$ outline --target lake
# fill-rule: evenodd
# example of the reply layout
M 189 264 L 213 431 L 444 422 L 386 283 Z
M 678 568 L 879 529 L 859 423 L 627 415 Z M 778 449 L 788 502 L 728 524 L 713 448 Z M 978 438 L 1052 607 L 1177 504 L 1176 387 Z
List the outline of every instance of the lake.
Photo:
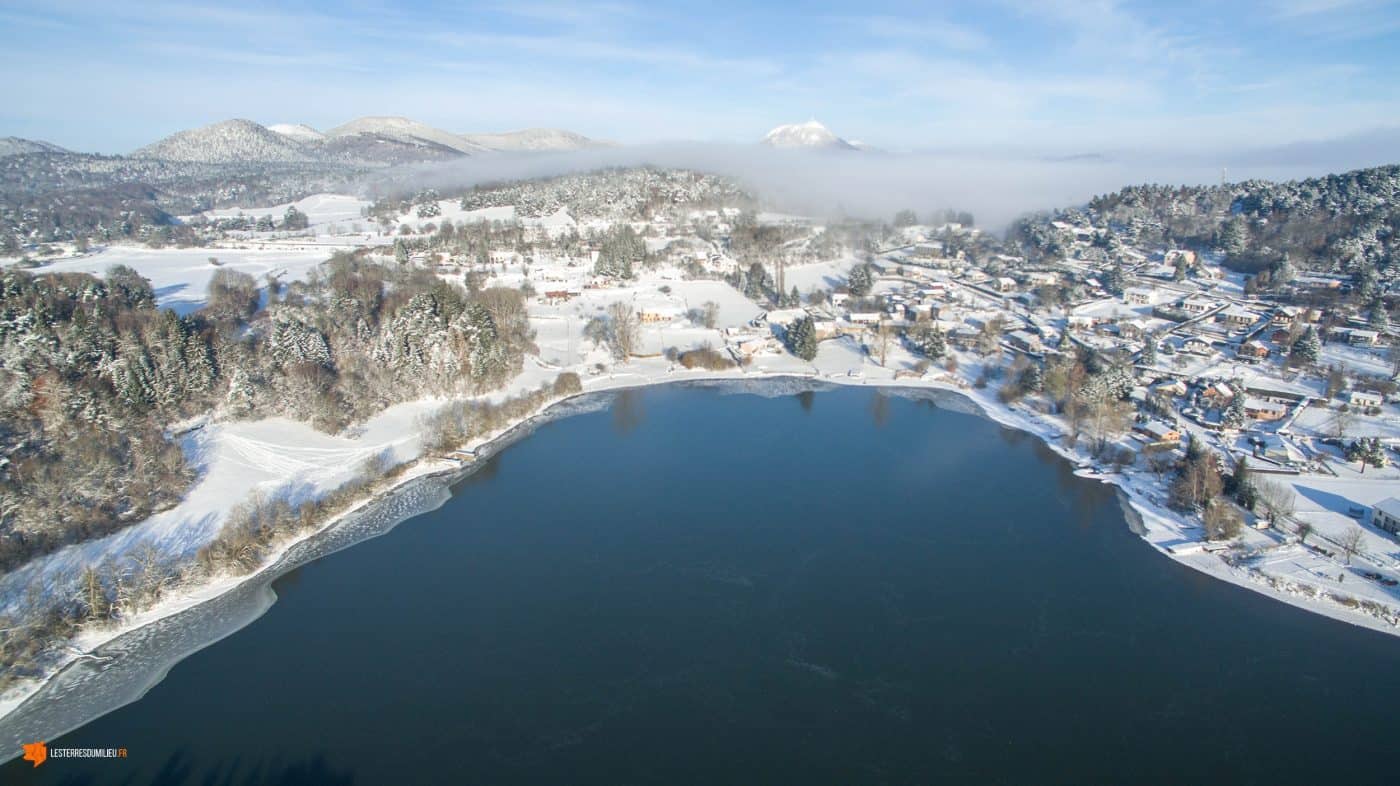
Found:
M 49 742 L 50 747 L 126 747 L 127 759 L 10 761 L 0 771 L 4 783 L 918 783 L 949 781 L 1024 783 L 1395 783 L 1395 713 L 1400 706 L 1400 640 L 1305 612 L 1198 573 L 1160 556 L 1131 532 L 1113 489 L 1083 478 L 1032 437 L 928 401 L 851 388 L 768 397 L 689 387 L 619 393 L 606 409 L 551 422 L 494 457 L 437 509 L 277 579 L 277 604 L 246 628 L 178 663 L 145 697 Z

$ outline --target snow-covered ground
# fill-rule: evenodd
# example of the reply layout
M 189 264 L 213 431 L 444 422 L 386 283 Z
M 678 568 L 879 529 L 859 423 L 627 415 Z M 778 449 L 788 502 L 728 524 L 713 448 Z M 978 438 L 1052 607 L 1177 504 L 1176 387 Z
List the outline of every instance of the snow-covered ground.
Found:
M 182 446 L 200 477 L 180 504 L 121 531 L 41 557 L 0 578 L 0 611 L 21 600 L 29 587 L 51 588 L 77 575 L 84 568 L 149 543 L 166 556 L 188 556 L 215 537 L 230 508 L 257 490 L 272 498 L 283 497 L 293 504 L 319 497 L 353 477 L 369 458 L 382 455 L 397 464 L 420 456 L 416 419 L 442 403 L 425 400 L 395 405 L 348 434 L 326 435 L 303 423 L 280 418 L 243 422 L 213 423 L 191 430 L 182 439 Z
M 1392 373 L 1392 365 L 1386 356 L 1385 349 L 1356 347 L 1336 342 L 1328 342 L 1323 345 L 1319 363 L 1323 365 L 1340 365 L 1349 370 L 1371 376 L 1389 378 Z
M 200 308 L 206 303 L 209 282 L 216 270 L 224 268 L 251 274 L 263 287 L 266 274 L 277 274 L 284 283 L 305 278 L 306 274 L 328 258 L 334 248 L 270 242 L 251 248 L 154 249 L 136 246 L 111 246 L 85 256 L 60 261 L 37 269 L 36 273 L 83 272 L 101 276 L 114 265 L 127 265 L 151 281 L 159 305 L 185 315 Z M 217 265 L 210 262 L 211 257 L 218 261 Z
M 284 217 L 289 207 L 293 207 L 307 216 L 309 228 L 319 233 L 336 234 L 336 230 L 349 233 L 356 224 L 372 230 L 374 222 L 362 215 L 373 203 L 349 195 L 333 194 L 316 194 L 294 202 L 263 208 L 233 208 L 207 211 L 204 215 L 210 219 L 231 218 L 241 216 L 256 218 L 268 216 L 279 222 Z

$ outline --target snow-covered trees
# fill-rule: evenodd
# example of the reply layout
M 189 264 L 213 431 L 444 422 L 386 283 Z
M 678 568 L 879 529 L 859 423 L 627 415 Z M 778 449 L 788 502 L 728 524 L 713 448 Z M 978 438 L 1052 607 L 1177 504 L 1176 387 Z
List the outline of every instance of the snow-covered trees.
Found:
M 1139 361 L 1142 366 L 1152 366 L 1156 364 L 1157 360 L 1158 339 L 1155 334 L 1149 333 L 1145 338 L 1142 352 Z
M 495 319 L 487 308 L 479 303 L 473 301 L 464 311 L 454 327 L 459 331 L 468 348 L 468 358 L 467 369 L 473 389 L 488 390 L 498 386 L 504 382 L 511 368 L 506 345 L 498 331 Z
M 857 297 L 862 297 L 869 293 L 873 285 L 874 279 L 874 274 L 872 266 L 866 263 L 861 263 L 852 268 L 847 279 L 847 287 L 850 293 Z
M 1292 345 L 1290 351 L 1290 359 L 1295 362 L 1311 364 L 1318 362 L 1321 352 L 1321 342 L 1315 327 L 1310 325 L 1304 332 Z
M 1367 438 L 1363 437 L 1348 444 L 1345 451 L 1346 460 L 1360 463 L 1363 475 L 1368 465 L 1378 468 L 1386 466 L 1388 462 L 1384 445 L 1379 438 L 1373 437 Z
M 285 212 L 283 219 L 281 228 L 285 231 L 301 231 L 307 229 L 309 225 L 309 219 L 307 215 L 299 210 L 294 206 L 289 206 Z
M 212 274 L 207 291 L 207 313 L 216 319 L 236 321 L 245 319 L 257 309 L 259 298 L 259 293 L 256 280 L 249 274 L 221 267 Z
M 282 369 L 298 364 L 306 363 L 327 367 L 332 366 L 332 356 L 326 337 L 316 328 L 303 322 L 295 311 L 286 308 L 276 310 L 273 314 L 264 349 L 265 354 L 277 368 Z
M 944 333 L 933 322 L 919 322 L 909 328 L 906 334 L 906 339 L 912 347 L 928 358 L 936 360 L 942 357 L 946 352 L 946 339 Z
M 814 321 L 810 315 L 804 315 L 787 326 L 784 332 L 785 343 L 791 352 L 797 357 L 807 361 L 813 360 L 817 353 L 817 341 Z
M 1241 392 L 1237 393 L 1230 401 L 1222 418 L 1222 425 L 1227 428 L 1234 429 L 1240 429 L 1247 425 L 1249 419 L 1246 410 L 1242 384 L 1236 383 L 1238 385 L 1234 389 Z
M 623 279 L 634 278 L 634 269 L 646 259 L 645 241 L 632 229 L 631 225 L 625 223 L 604 234 L 600 242 L 598 258 L 595 264 L 595 273 L 601 276 Z
M 417 218 L 431 218 L 441 216 L 441 211 L 438 192 L 430 189 L 419 193 L 414 198 L 413 202 Z
M 105 281 L 85 274 L 31 275 L 0 270 L 0 471 L 0 570 L 79 538 L 96 537 L 141 519 L 179 497 L 190 478 L 180 448 L 164 436 L 163 428 L 177 419 L 216 409 L 236 418 L 281 413 L 332 431 L 399 401 L 433 392 L 493 390 L 517 373 L 532 336 L 519 289 L 488 288 L 472 296 L 422 270 L 376 265 L 347 254 L 335 257 L 307 281 L 290 284 L 288 298 L 269 307 L 265 318 L 250 319 L 259 299 L 252 278 L 220 268 L 214 275 L 209 307 L 188 317 L 155 308 L 150 285 L 127 268 L 115 268 Z M 75 464 L 85 468 L 80 477 L 64 471 Z
M 1216 454 L 1201 446 L 1198 441 L 1193 439 L 1189 442 L 1185 458 L 1180 463 L 1169 491 L 1169 505 L 1175 509 L 1187 512 L 1206 509 L 1223 491 L 1223 482 Z

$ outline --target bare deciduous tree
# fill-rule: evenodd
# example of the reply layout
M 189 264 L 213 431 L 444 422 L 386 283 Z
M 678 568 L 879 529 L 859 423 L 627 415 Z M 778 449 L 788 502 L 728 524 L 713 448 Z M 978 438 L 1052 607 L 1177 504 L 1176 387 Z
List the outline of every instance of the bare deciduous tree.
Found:
M 625 362 L 634 354 L 640 338 L 639 322 L 636 312 L 629 303 L 618 301 L 609 305 L 608 312 L 611 323 L 611 337 L 614 353 L 617 358 Z
M 1220 540 L 1234 538 L 1241 532 L 1242 524 L 1240 515 L 1230 503 L 1218 499 L 1210 501 L 1203 512 L 1202 517 L 1207 539 L 1212 540 Z
M 1256 483 L 1256 488 L 1259 502 L 1263 505 L 1267 518 L 1271 525 L 1276 525 L 1292 516 L 1295 510 L 1295 495 L 1288 485 L 1266 480 L 1262 480 Z
M 1313 529 L 1312 525 L 1309 522 L 1301 521 L 1296 524 L 1295 531 L 1299 538 L 1299 543 L 1304 545 L 1308 536 L 1312 533 Z
M 1346 563 L 1350 565 L 1352 556 L 1361 553 L 1364 540 L 1364 533 L 1360 527 L 1353 525 L 1347 529 L 1343 535 L 1338 539 L 1338 543 L 1346 557 Z

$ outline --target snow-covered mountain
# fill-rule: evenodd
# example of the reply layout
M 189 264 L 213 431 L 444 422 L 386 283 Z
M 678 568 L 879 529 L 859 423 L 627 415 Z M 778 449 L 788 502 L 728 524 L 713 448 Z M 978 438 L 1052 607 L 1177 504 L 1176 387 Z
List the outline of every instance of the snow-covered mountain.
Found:
M 762 144 L 780 148 L 801 148 L 855 150 L 861 149 L 839 137 L 818 121 L 811 120 L 805 123 L 778 126 L 770 131 L 762 140 Z
M 233 119 L 194 129 L 178 132 L 157 142 L 134 151 L 132 157 L 180 161 L 217 162 L 289 162 L 314 160 L 316 156 L 301 143 L 270 130 L 250 120 Z
M 495 151 L 508 152 L 517 152 L 567 151 L 612 146 L 608 143 L 597 141 L 576 133 L 561 129 L 543 128 L 532 128 L 518 131 L 489 134 L 462 134 L 463 138 L 482 147 Z
M 24 139 L 17 137 L 0 137 L 0 157 L 37 153 L 64 153 L 71 152 L 64 148 L 44 141 Z
M 267 126 L 268 130 L 299 142 L 308 143 L 320 142 L 326 138 L 324 134 L 305 124 L 276 124 Z
M 405 142 L 427 142 L 456 150 L 468 155 L 486 152 L 487 148 L 454 133 L 433 127 L 423 123 L 402 117 L 371 116 L 356 119 L 326 132 L 326 138 L 333 139 L 356 135 L 368 134 Z
M 316 162 L 373 166 L 448 160 L 464 156 L 509 152 L 567 151 L 608 145 L 566 130 L 541 128 L 494 134 L 457 134 L 404 117 L 361 117 L 322 133 L 307 124 L 277 124 L 265 127 L 250 120 L 230 120 L 178 133 L 133 152 L 133 157 L 186 162 L 247 163 Z M 34 152 L 17 146 L 15 152 Z M 23 140 L 16 140 L 23 144 L 40 145 Z

